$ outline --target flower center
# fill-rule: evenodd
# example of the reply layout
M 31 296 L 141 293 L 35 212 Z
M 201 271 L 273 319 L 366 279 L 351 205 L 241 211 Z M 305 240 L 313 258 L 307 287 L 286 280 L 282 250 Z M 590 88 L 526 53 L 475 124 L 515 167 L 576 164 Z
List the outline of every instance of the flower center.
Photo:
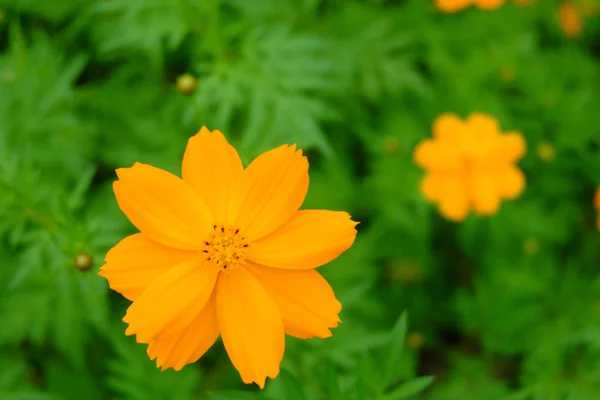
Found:
M 221 270 L 226 270 L 235 267 L 244 262 L 244 258 L 243 250 L 249 246 L 249 241 L 241 234 L 240 229 L 229 227 L 213 225 L 213 230 L 208 239 L 204 243 L 204 247 L 202 251 L 206 256 L 207 261 L 211 262 Z

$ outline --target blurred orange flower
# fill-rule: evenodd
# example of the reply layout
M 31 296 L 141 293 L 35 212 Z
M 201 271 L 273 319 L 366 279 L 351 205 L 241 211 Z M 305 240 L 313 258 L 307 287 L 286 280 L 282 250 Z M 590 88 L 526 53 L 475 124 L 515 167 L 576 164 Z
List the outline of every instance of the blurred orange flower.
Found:
M 558 21 L 565 35 L 570 38 L 574 38 L 579 36 L 582 34 L 585 21 L 585 18 L 597 15 L 598 11 L 598 4 L 593 0 L 566 0 L 559 5 L 557 13 L 558 15 Z
M 483 10 L 491 10 L 496 9 L 500 7 L 505 4 L 507 0 L 435 0 L 435 4 L 440 11 L 448 13 L 455 13 L 463 10 L 471 6 L 475 6 Z M 525 5 L 529 4 L 534 0 L 512 0 L 517 4 L 521 5 Z
M 561 27 L 563 31 L 567 37 L 572 38 L 580 36 L 582 32 L 584 23 L 583 16 L 580 9 L 574 5 L 571 1 L 564 1 L 559 5 L 558 10 L 558 20 Z
M 597 220 L 597 226 L 600 231 L 600 188 L 598 188 L 595 194 L 594 199 L 594 204 L 596 209 L 598 213 Z
M 427 174 L 422 181 L 420 187 L 423 196 L 429 201 L 437 204 L 441 215 L 452 221 L 463 221 L 468 215 L 471 209 L 478 215 L 491 215 L 497 212 L 502 199 L 513 199 L 519 196 L 525 187 L 525 178 L 522 172 L 515 164 L 525 153 L 526 145 L 523 136 L 515 131 L 502 134 L 496 120 L 489 116 L 479 113 L 472 113 L 465 122 L 452 113 L 446 113 L 439 116 L 433 124 L 433 139 L 426 139 L 417 145 L 413 155 L 415 163 L 426 170 Z
M 210 348 L 220 335 L 230 359 L 245 383 L 255 382 L 262 388 L 267 377 L 277 377 L 284 350 L 284 333 L 300 338 L 329 337 L 340 321 L 338 315 L 342 307 L 329 284 L 315 269 L 333 260 L 353 244 L 356 233 L 355 224 L 348 213 L 323 210 L 298 210 L 304 200 L 309 184 L 308 161 L 296 147 L 284 145 L 260 155 L 244 169 L 237 152 L 219 131 L 203 129 L 189 140 L 183 159 L 182 179 L 163 170 L 140 163 L 117 170 L 118 179 L 113 186 L 119 207 L 141 232 L 125 238 L 109 251 L 99 274 L 107 279 L 111 288 L 133 301 L 123 319 L 128 325 L 126 335 L 135 334 L 138 342 L 148 344 L 147 354 L 164 369 L 171 367 L 178 371 L 185 365 L 196 361 Z

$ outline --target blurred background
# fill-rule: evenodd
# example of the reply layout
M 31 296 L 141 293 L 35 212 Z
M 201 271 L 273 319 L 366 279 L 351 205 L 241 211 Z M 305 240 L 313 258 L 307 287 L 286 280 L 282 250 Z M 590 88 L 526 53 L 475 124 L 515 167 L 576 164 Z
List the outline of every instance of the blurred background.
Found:
M 495 11 L 469 7 L 455 13 L 440 12 L 433 0 L 52 0 L 0 0 L 0 400 L 90 399 L 339 400 L 429 399 L 434 400 L 600 400 L 600 241 L 593 195 L 600 184 L 600 1 L 509 0 Z M 125 334 L 121 319 L 129 303 L 96 274 L 108 249 L 135 230 L 118 208 L 111 188 L 116 168 L 142 161 L 178 174 L 186 140 L 203 126 L 223 131 L 247 162 L 263 151 L 285 143 L 296 143 L 308 152 L 312 184 L 304 207 L 349 211 L 361 223 L 355 245 L 333 263 L 320 269 L 344 305 L 341 325 L 330 339 L 303 341 L 288 337 L 281 375 L 262 390 L 243 384 L 219 342 L 200 361 L 179 371 L 158 371 L 141 346 Z M 527 188 L 517 200 L 504 202 L 496 215 L 454 223 L 444 220 L 418 189 L 424 172 L 413 163 L 413 147 L 429 136 L 436 116 L 449 111 L 464 117 L 475 110 L 497 118 L 503 131 L 520 130 L 527 141 L 527 154 L 518 164 L 527 177 Z

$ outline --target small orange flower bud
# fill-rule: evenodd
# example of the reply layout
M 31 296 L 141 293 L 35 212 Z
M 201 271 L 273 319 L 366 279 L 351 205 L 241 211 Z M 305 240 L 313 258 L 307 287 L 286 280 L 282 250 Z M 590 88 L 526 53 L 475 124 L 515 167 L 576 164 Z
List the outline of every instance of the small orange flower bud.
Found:
M 383 147 L 385 152 L 388 153 L 392 154 L 397 153 L 400 147 L 400 143 L 398 139 L 395 137 L 388 136 L 390 137 L 386 137 L 383 141 Z
M 592 311 L 595 315 L 600 316 L 600 301 L 596 301 L 592 303 Z
M 3 22 L 4 18 L 4 14 L 0 9 L 0 24 Z
M 82 253 L 77 254 L 74 259 L 74 265 L 81 271 L 86 271 L 90 269 L 93 265 L 93 260 L 91 256 L 87 253 L 86 252 L 82 252 Z
M 530 237 L 525 240 L 523 244 L 523 248 L 524 252 L 531 255 L 537 253 L 539 250 L 540 245 L 538 240 L 534 237 Z
M 554 147 L 549 143 L 547 142 L 543 142 L 538 146 L 537 151 L 538 157 L 543 161 L 547 163 L 548 163 L 553 161 L 555 157 L 555 151 Z
M 422 272 L 420 266 L 416 262 L 408 261 L 404 261 L 392 265 L 391 270 L 391 279 L 395 281 L 399 281 L 405 284 L 411 284 L 419 282 L 422 278 Z
M 510 83 L 514 81 L 516 77 L 516 71 L 514 68 L 510 67 L 504 67 L 506 68 L 502 68 L 500 73 L 502 81 L 506 83 Z
M 420 349 L 423 345 L 425 341 L 425 339 L 422 333 L 418 332 L 412 332 L 407 335 L 406 342 L 407 346 L 412 350 L 416 350 Z
M 180 76 L 177 80 L 177 87 L 180 92 L 185 95 L 189 95 L 196 90 L 197 82 L 197 78 L 187 72 L 186 74 Z
M 580 9 L 583 16 L 588 17 L 593 17 L 597 15 L 599 10 L 599 7 L 595 0 L 581 0 L 580 3 Z
M 548 92 L 542 96 L 540 100 L 543 105 L 548 108 L 552 108 L 556 105 L 557 99 L 556 95 L 550 92 Z

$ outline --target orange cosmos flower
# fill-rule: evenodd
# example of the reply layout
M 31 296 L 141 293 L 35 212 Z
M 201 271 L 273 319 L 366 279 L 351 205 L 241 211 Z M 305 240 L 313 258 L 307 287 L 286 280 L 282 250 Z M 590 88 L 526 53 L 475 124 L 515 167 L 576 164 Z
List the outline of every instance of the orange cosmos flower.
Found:
M 473 0 L 435 0 L 436 6 L 440 11 L 448 13 L 455 13 L 463 10 L 467 8 L 473 4 Z
M 113 185 L 119 207 L 141 232 L 125 238 L 109 251 L 99 274 L 106 278 L 112 288 L 133 302 L 123 319 L 128 325 L 126 335 L 135 335 L 138 342 L 148 344 L 147 353 L 163 370 L 170 367 L 179 370 L 185 365 L 196 361 L 210 348 L 220 335 L 230 359 L 246 383 L 256 382 L 262 389 L 267 376 L 273 378 L 278 375 L 284 349 L 284 333 L 300 338 L 331 337 L 330 329 L 338 325 L 341 306 L 329 285 L 315 269 L 336 258 L 353 244 L 356 233 L 355 224 L 347 213 L 323 210 L 298 210 L 305 198 L 309 181 L 307 160 L 295 146 L 282 146 L 262 154 L 244 169 L 236 151 L 219 131 L 203 129 L 189 140 L 183 160 L 182 179 L 165 171 L 145 164 L 135 163 L 132 168 L 117 169 L 118 180 Z
M 450 13 L 455 13 L 463 10 L 471 6 L 475 6 L 483 10 L 493 10 L 498 8 L 505 4 L 507 0 L 435 0 L 436 5 L 439 10 L 443 12 Z M 532 0 L 514 0 L 515 4 L 524 5 L 530 4 Z
M 453 114 L 448 113 L 440 115 L 433 125 L 433 139 L 427 139 L 418 144 L 414 152 L 415 163 L 428 171 L 421 184 L 421 191 L 428 201 L 438 204 L 440 213 L 446 218 L 453 221 L 463 221 L 471 209 L 478 215 L 490 215 L 496 213 L 502 199 L 513 199 L 519 196 L 525 185 L 525 178 L 519 168 L 514 165 L 525 153 L 525 143 L 521 134 L 517 132 L 501 133 L 497 121 L 493 118 L 480 113 L 472 113 L 465 122 Z
M 479 8 L 483 10 L 491 10 L 496 9 L 502 6 L 507 1 L 505 0 L 473 0 L 473 4 Z
M 600 231 L 600 188 L 598 188 L 595 194 L 594 199 L 594 203 L 595 207 L 598 212 L 597 221 L 597 227 Z
M 572 2 L 568 1 L 564 1 L 559 5 L 558 12 L 558 17 L 559 23 L 563 31 L 567 37 L 572 38 L 580 36 L 582 32 L 583 28 L 584 19 L 581 10 L 577 7 Z

